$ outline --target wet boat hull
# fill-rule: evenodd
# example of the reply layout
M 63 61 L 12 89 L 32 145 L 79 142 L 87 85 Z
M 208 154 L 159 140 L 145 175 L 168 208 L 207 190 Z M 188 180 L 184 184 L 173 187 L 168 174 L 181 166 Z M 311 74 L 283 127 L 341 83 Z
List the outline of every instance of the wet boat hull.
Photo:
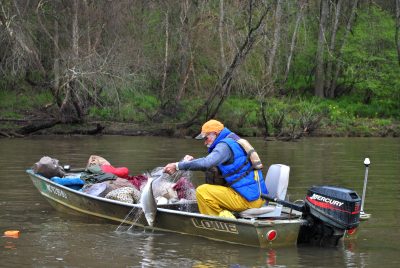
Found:
M 109 220 L 120 223 L 131 224 L 142 228 L 179 233 L 203 237 L 210 239 L 249 246 L 265 248 L 271 248 L 296 245 L 299 230 L 301 225 L 308 223 L 303 219 L 301 219 L 299 214 L 294 213 L 282 214 L 285 216 L 278 219 L 230 219 L 199 214 L 196 202 L 159 206 L 157 209 L 157 216 L 153 227 L 148 226 L 140 205 L 136 204 L 130 204 L 98 197 L 89 195 L 55 183 L 46 178 L 27 170 L 31 180 L 42 196 L 44 196 L 55 209 L 63 212 L 96 217 Z M 267 240 L 267 233 L 274 229 L 277 233 L 276 238 L 272 241 Z

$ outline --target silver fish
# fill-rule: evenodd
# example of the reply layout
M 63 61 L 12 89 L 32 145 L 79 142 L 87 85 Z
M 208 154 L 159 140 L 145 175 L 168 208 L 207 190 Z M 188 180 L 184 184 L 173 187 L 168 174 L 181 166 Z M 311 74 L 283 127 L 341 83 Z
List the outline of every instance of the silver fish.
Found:
M 163 172 L 163 168 L 157 168 L 152 172 L 148 176 L 148 180 L 141 192 L 140 202 L 146 219 L 149 226 L 153 227 L 154 222 L 156 217 L 157 208 L 157 204 L 154 196 L 153 189 L 153 182 L 160 179 L 175 178 L 179 178 L 183 174 L 182 171 L 178 171 L 171 175 Z
M 141 197 L 140 199 L 140 203 L 146 219 L 149 226 L 153 227 L 154 222 L 155 220 L 157 209 L 157 205 L 153 194 L 152 185 L 153 181 L 161 177 L 154 178 L 150 177 L 149 177 L 147 182 L 142 191 Z

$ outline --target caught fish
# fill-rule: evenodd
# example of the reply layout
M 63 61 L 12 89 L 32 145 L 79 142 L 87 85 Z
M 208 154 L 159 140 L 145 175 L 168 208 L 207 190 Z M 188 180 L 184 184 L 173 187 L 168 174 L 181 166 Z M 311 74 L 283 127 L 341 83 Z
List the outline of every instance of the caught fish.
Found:
M 153 182 L 160 177 L 156 177 L 156 178 L 149 177 L 148 181 L 147 182 L 142 191 L 140 202 L 141 206 L 148 224 L 148 225 L 152 227 L 154 223 L 156 215 L 157 209 L 157 205 L 154 196 L 153 192 L 152 187 Z
M 147 221 L 148 225 L 152 227 L 154 223 L 156 217 L 157 207 L 156 197 L 160 197 L 170 188 L 172 190 L 172 185 L 175 185 L 171 181 L 175 181 L 183 175 L 185 171 L 178 171 L 171 175 L 163 172 L 163 168 L 157 168 L 151 172 L 148 176 L 148 180 L 146 184 L 141 191 L 140 202 Z M 155 189 L 153 192 L 153 183 L 157 182 L 154 185 Z M 178 198 L 177 194 L 175 191 L 176 199 Z M 170 194 L 167 196 L 171 198 Z

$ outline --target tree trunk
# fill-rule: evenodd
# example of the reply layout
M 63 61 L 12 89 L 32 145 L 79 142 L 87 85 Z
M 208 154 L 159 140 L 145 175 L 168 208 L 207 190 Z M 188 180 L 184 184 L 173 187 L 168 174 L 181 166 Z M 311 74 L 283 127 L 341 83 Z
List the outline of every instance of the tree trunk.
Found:
M 165 14 L 165 46 L 164 65 L 162 81 L 161 90 L 160 96 L 162 100 L 165 98 L 166 86 L 167 73 L 168 63 L 168 53 L 169 35 L 169 20 L 168 18 L 169 14 L 168 9 Z
M 277 0 L 276 3 L 275 15 L 274 32 L 272 44 L 267 61 L 266 69 L 264 77 L 264 87 L 266 91 L 266 95 L 274 95 L 274 85 L 275 77 L 273 74 L 273 69 L 275 62 L 276 55 L 281 36 L 281 25 L 282 11 L 281 0 Z M 266 55 L 268 54 L 267 52 Z M 265 59 L 267 58 L 266 56 Z
M 90 27 L 90 8 L 88 2 L 88 0 L 84 0 L 85 9 L 86 21 L 86 35 L 87 41 L 86 39 L 87 47 L 87 54 L 90 55 L 91 51 L 91 44 Z
M 59 56 L 60 58 L 60 53 L 58 49 L 59 35 L 59 31 L 58 22 L 56 19 L 54 22 L 54 32 L 55 30 L 54 37 L 54 52 L 53 71 L 54 79 L 53 83 L 53 87 L 52 91 L 58 106 L 59 107 L 61 106 L 60 89 L 60 61 Z
M 398 58 L 398 62 L 400 66 L 400 0 L 396 0 L 396 28 L 395 35 L 397 50 Z
M 73 67 L 68 70 L 68 79 L 63 85 L 64 93 L 65 95 L 62 103 L 60 107 L 60 114 L 62 122 L 66 123 L 81 122 L 83 115 L 82 109 L 80 103 L 78 90 L 79 86 L 77 79 L 78 79 L 78 71 L 76 67 L 78 63 L 79 59 L 79 29 L 78 18 L 79 4 L 78 0 L 74 0 L 72 4 L 72 44 L 72 53 L 73 57 L 72 62 Z
M 79 57 L 79 34 L 78 15 L 78 9 L 79 3 L 78 5 L 78 0 L 74 0 L 73 3 L 73 12 L 72 31 L 72 44 L 73 54 L 75 58 L 75 62 Z
M 328 13 L 328 0 L 320 0 L 321 7 L 320 8 L 319 29 L 318 42 L 317 46 L 316 61 L 315 84 L 315 88 L 314 95 L 319 97 L 324 98 L 324 58 L 325 36 L 326 24 Z
M 54 26 L 54 32 L 52 35 L 49 30 L 43 22 L 41 13 L 42 9 L 43 2 L 39 0 L 36 10 L 36 15 L 40 26 L 42 30 L 49 38 L 53 43 L 53 51 L 54 55 L 53 64 L 53 74 L 54 78 L 52 82 L 52 86 L 51 91 L 54 98 L 56 102 L 58 107 L 61 107 L 62 103 L 60 93 L 60 81 L 61 71 L 60 62 L 60 58 L 61 52 L 60 54 L 59 39 L 59 23 L 57 19 L 54 19 L 53 28 Z
M 299 29 L 300 22 L 302 18 L 305 5 L 306 5 L 306 1 L 300 1 L 300 3 L 299 10 L 297 14 L 295 26 L 292 36 L 289 54 L 288 57 L 285 72 L 283 82 L 284 83 L 286 82 L 288 77 L 291 65 L 291 63 L 296 42 L 298 29 Z
M 342 0 L 338 0 L 336 4 L 336 8 L 335 13 L 334 22 L 332 26 L 332 30 L 329 49 L 329 53 L 328 57 L 331 59 L 328 61 L 326 73 L 325 96 L 326 96 L 330 98 L 334 98 L 335 93 L 335 89 L 331 90 L 332 72 L 332 63 L 335 59 L 336 34 L 338 29 L 339 22 L 339 18 L 341 15 L 341 10 Z
M 341 60 L 342 54 L 342 52 L 345 46 L 348 36 L 350 32 L 357 8 L 358 2 L 358 0 L 353 0 L 353 4 L 348 22 L 347 22 L 345 31 L 343 39 L 340 48 L 338 52 L 337 60 L 337 63 L 335 67 L 335 72 L 332 81 L 330 90 L 331 92 L 333 91 L 334 92 L 336 88 L 337 82 L 338 77 L 341 70 L 341 66 L 342 58 Z
M 219 24 L 218 29 L 219 33 L 220 45 L 220 60 L 221 70 L 223 73 L 226 69 L 226 62 L 224 48 L 224 40 L 223 36 L 224 28 L 224 0 L 220 0 L 219 11 L 220 9 L 219 16 Z
M 178 92 L 175 98 L 175 106 L 179 105 L 180 100 L 184 95 L 189 77 L 191 67 L 190 52 L 190 39 L 189 20 L 188 15 L 190 4 L 191 3 L 187 0 L 181 2 L 181 12 L 180 19 L 182 27 L 181 35 L 180 50 L 180 83 Z
M 272 77 L 273 68 L 275 61 L 276 54 L 280 39 L 280 32 L 282 13 L 281 0 L 277 0 L 276 3 L 274 30 L 274 34 L 272 46 L 271 50 L 269 54 L 269 58 L 268 62 L 267 71 L 268 76 Z
M 261 102 L 260 100 L 260 110 L 262 119 L 264 126 L 265 134 L 264 132 L 264 136 L 266 139 L 269 135 L 268 120 L 267 121 L 266 110 L 266 102 L 264 97 L 263 97 Z

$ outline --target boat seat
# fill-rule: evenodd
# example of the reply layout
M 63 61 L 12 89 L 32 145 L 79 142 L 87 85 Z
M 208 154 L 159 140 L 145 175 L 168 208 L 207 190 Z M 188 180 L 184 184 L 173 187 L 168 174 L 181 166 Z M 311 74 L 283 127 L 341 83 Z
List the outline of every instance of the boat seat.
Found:
M 285 201 L 289 179 L 290 167 L 286 165 L 280 164 L 274 164 L 269 167 L 265 180 L 265 183 L 269 193 L 267 195 L 268 197 L 273 198 L 277 198 Z M 280 217 L 283 205 L 277 204 L 269 204 L 258 208 L 254 208 L 248 209 L 239 213 L 240 217 L 245 218 L 259 218 L 276 217 Z

